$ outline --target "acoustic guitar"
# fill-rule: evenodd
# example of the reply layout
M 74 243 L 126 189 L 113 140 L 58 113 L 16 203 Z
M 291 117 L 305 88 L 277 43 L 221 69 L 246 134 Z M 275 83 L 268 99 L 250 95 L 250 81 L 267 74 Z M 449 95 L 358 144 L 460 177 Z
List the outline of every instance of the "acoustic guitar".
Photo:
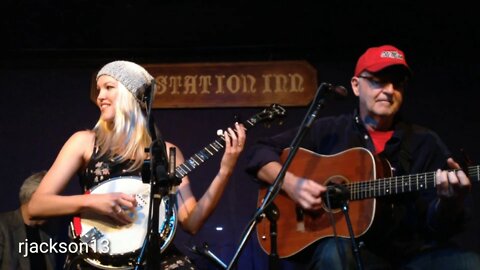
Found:
M 300 148 L 296 154 L 288 170 L 296 175 L 311 179 L 323 185 L 340 185 L 347 189 L 347 195 L 349 214 L 355 237 L 361 236 L 367 232 L 373 221 L 375 213 L 375 198 L 378 197 L 424 190 L 435 187 L 435 172 L 430 172 L 392 177 L 391 165 L 385 160 L 373 154 L 367 149 L 358 147 L 350 149 L 334 155 L 320 155 L 306 149 Z M 310 212 L 302 209 L 282 190 L 274 200 L 274 204 L 280 210 L 277 222 L 277 253 L 280 258 L 293 256 L 315 242 L 325 237 L 334 236 L 334 229 L 331 223 L 331 213 L 333 217 L 337 237 L 349 238 L 350 236 L 345 217 L 340 208 L 323 206 L 320 211 Z M 271 253 L 270 221 L 264 217 L 257 225 L 257 236 L 260 246 L 267 254 Z M 467 168 L 469 177 L 478 181 L 480 172 L 479 166 L 472 166 Z M 257 205 L 260 206 L 267 191 L 267 187 L 263 186 L 260 190 Z M 285 149 L 280 157 L 283 163 L 288 156 L 290 149 Z

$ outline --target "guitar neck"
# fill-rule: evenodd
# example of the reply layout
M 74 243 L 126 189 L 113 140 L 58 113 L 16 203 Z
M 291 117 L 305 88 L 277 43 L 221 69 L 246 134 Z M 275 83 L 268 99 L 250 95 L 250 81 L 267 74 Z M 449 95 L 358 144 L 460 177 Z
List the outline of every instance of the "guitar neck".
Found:
M 225 146 L 225 139 L 223 135 L 219 135 L 219 138 L 215 140 L 211 143 L 203 148 L 203 149 L 199 151 L 189 158 L 182 164 L 176 167 L 175 172 L 176 177 L 180 179 L 184 177 L 217 153 L 221 151 Z M 259 119 L 255 116 L 244 122 L 245 130 L 254 126 L 259 122 Z
M 404 193 L 425 190 L 436 187 L 435 172 L 426 172 L 428 173 L 423 173 L 408 175 L 377 179 L 368 181 L 348 183 L 346 186 L 350 192 L 350 200 L 359 200 L 384 196 Z M 480 166 L 474 166 L 468 167 L 468 174 L 471 180 L 478 182 L 480 178 Z

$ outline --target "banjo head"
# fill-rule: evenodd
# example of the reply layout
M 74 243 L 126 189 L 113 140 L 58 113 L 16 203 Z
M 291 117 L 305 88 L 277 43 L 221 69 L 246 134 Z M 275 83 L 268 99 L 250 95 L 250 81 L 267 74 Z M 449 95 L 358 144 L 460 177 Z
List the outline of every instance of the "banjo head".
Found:
M 85 259 L 89 264 L 102 269 L 130 269 L 132 266 L 125 265 L 125 261 L 132 261 L 137 255 L 143 244 L 148 231 L 148 217 L 150 205 L 150 184 L 145 184 L 140 177 L 132 176 L 124 176 L 110 179 L 98 185 L 91 189 L 90 194 L 102 194 L 118 192 L 134 195 L 137 201 L 137 206 L 134 211 L 126 211 L 134 221 L 126 225 L 119 225 L 115 222 L 110 217 L 90 212 L 86 213 L 80 215 L 81 232 L 75 232 L 81 242 L 88 245 L 88 254 L 93 254 L 92 258 Z M 177 221 L 176 216 L 176 210 L 173 206 L 168 196 L 161 198 L 161 203 L 159 209 L 159 225 L 158 229 L 163 243 L 160 248 L 161 253 L 165 250 L 173 239 Z M 172 210 L 171 217 L 167 220 L 168 210 Z

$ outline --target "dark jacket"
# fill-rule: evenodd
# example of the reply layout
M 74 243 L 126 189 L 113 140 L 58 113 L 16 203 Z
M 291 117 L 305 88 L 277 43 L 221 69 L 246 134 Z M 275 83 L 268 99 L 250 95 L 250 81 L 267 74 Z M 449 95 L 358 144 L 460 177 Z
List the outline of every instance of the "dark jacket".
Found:
M 29 257 L 24 257 L 24 251 L 19 250 L 19 243 L 24 243 L 27 237 L 26 232 L 25 225 L 19 208 L 17 210 L 1 213 L 0 214 L 0 270 L 26 270 L 35 269 L 35 267 L 31 267 Z M 55 254 L 45 254 L 46 265 L 47 269 L 55 269 Z M 44 228 L 40 228 L 39 232 L 41 240 L 47 242 L 51 239 L 51 234 L 47 233 Z

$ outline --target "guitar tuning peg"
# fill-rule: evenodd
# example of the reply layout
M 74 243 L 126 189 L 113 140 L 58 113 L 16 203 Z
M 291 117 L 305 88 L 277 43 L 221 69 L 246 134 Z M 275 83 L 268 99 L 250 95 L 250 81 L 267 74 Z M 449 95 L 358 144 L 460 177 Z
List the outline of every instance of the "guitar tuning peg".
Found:
M 218 129 L 216 132 L 216 133 L 218 136 L 222 136 L 224 132 L 223 131 L 222 129 Z

